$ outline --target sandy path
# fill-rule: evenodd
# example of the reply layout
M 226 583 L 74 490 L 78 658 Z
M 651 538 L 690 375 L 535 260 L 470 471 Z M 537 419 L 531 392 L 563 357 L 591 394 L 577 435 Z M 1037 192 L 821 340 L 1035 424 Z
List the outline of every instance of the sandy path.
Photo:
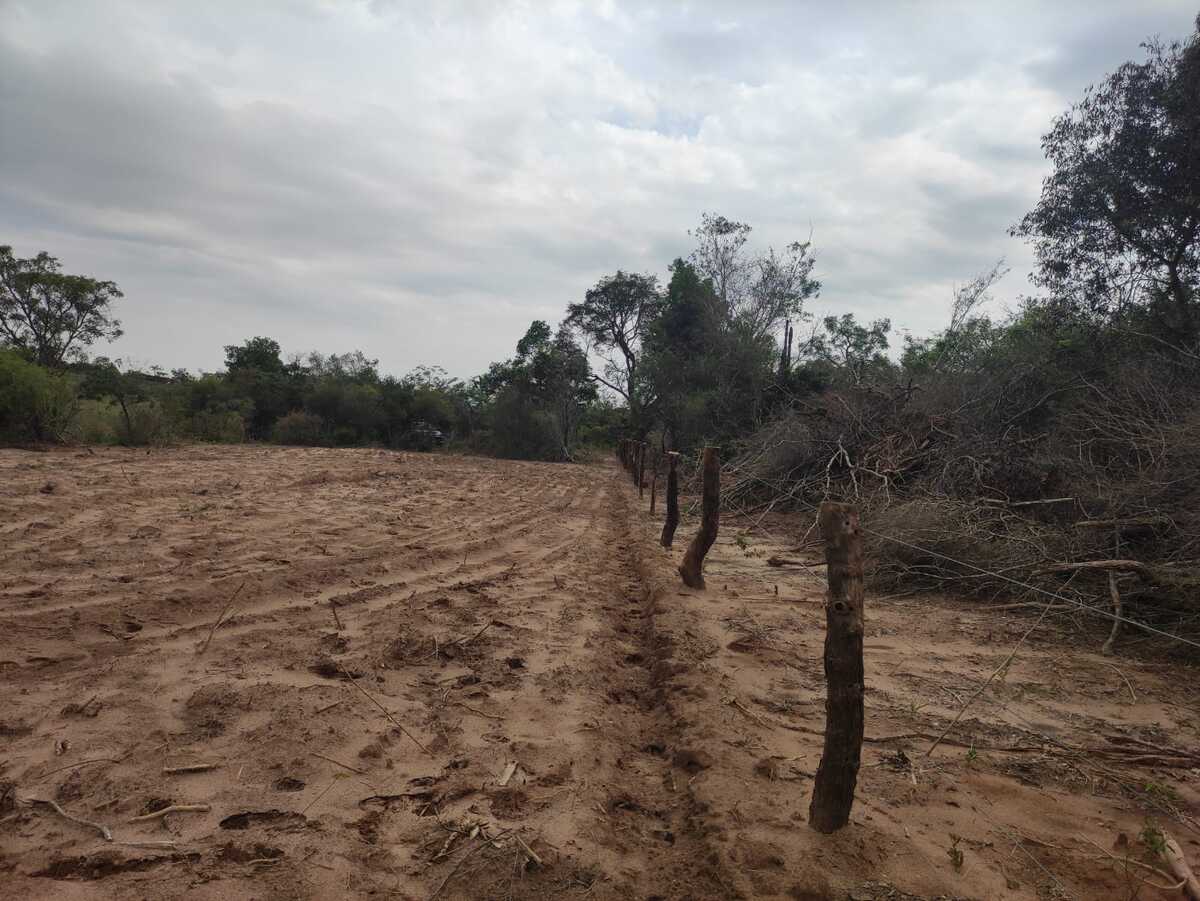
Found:
M 1178 689 L 1196 674 L 1178 665 L 1118 660 L 1129 686 L 1098 656 L 1073 652 L 1048 629 L 931 760 L 921 762 L 922 738 L 869 743 L 853 827 L 827 839 L 804 824 L 823 722 L 821 574 L 769 569 L 762 560 L 777 547 L 754 539 L 743 549 L 728 524 L 710 559 L 708 592 L 682 590 L 637 494 L 616 468 L 557 466 L 360 450 L 195 447 L 161 452 L 0 452 L 0 779 L 22 798 L 53 799 L 75 816 L 109 825 L 118 842 L 175 842 L 171 849 L 115 844 L 45 808 L 0 801 L 0 897 L 315 898 L 387 894 L 402 898 L 672 898 L 1129 897 L 1130 884 L 1155 897 L 1083 839 L 1124 857 L 1149 818 L 1168 825 L 1195 858 L 1198 836 L 1169 813 L 1197 814 L 1196 770 L 1120 766 L 1129 784 L 1096 773 L 1096 762 L 1043 753 L 1045 735 L 1076 746 L 1122 730 L 1146 740 L 1195 748 L 1200 725 L 1195 696 Z M 1022 624 L 975 608 L 913 599 L 874 599 L 868 610 L 868 736 L 932 733 L 1002 657 Z M 167 803 L 212 807 L 131 824 Z M 233 608 L 203 656 L 197 653 L 231 597 Z M 164 767 L 216 763 L 208 772 L 169 776 Z M 950 835 L 958 835 L 963 865 L 953 866 Z

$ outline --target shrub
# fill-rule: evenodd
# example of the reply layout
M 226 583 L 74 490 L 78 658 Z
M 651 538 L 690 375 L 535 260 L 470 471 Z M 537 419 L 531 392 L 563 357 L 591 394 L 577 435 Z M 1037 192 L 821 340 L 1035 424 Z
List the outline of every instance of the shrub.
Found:
M 69 436 L 72 442 L 88 445 L 93 444 L 106 445 L 117 444 L 122 426 L 120 409 L 113 401 L 85 399 L 79 402 L 79 409 Z
M 118 436 L 121 443 L 130 446 L 160 446 L 170 443 L 174 437 L 174 428 L 170 417 L 158 401 L 153 399 L 128 405 L 128 423 L 123 416 L 119 424 Z
M 77 412 L 75 386 L 67 376 L 55 373 L 27 361 L 14 351 L 0 350 L 0 439 L 8 441 L 63 441 Z
M 519 392 L 507 388 L 498 395 L 491 413 L 492 425 L 487 444 L 491 452 L 498 456 L 514 459 L 557 461 L 563 459 L 563 449 L 552 417 Z
M 315 446 L 323 444 L 324 421 L 319 415 L 298 410 L 289 413 L 277 420 L 272 431 L 272 439 L 275 443 L 288 445 Z
M 218 443 L 242 443 L 245 439 L 245 421 L 239 413 L 231 410 L 220 411 L 202 410 L 192 416 L 190 424 L 191 435 L 197 440 Z

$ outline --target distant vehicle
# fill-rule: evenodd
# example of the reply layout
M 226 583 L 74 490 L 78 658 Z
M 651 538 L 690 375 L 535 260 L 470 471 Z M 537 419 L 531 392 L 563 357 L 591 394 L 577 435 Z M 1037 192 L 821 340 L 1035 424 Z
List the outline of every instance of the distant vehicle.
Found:
M 431 450 L 436 447 L 441 447 L 445 445 L 446 437 L 442 431 L 429 423 L 424 421 L 417 421 L 406 435 L 405 443 L 408 447 L 418 450 Z

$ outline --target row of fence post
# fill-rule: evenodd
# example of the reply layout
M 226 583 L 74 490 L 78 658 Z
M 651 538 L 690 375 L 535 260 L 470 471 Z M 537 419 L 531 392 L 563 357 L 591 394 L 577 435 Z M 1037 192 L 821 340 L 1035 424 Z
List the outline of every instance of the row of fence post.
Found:
M 818 520 L 827 566 L 826 630 L 824 648 L 824 669 L 827 685 L 824 745 L 809 810 L 809 826 L 824 833 L 834 832 L 848 824 L 860 766 L 864 727 L 864 665 L 863 661 L 864 597 L 862 541 L 857 509 L 851 505 L 827 502 L 821 505 Z M 704 447 L 701 456 L 701 523 L 677 570 L 686 586 L 704 589 L 703 562 L 718 534 L 720 515 L 720 459 L 717 447 Z M 666 452 L 666 511 L 660 542 L 664 548 L 671 548 L 679 520 L 678 452 Z M 648 443 L 626 437 L 618 442 L 617 457 L 637 485 L 640 498 L 644 497 Z M 651 465 L 650 512 L 655 512 L 659 458 L 657 454 Z

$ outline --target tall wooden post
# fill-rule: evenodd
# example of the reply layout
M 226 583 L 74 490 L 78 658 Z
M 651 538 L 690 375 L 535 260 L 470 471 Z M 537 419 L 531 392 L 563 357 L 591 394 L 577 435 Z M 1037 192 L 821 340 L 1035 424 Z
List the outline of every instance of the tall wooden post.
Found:
M 717 537 L 719 525 L 720 501 L 720 462 L 718 448 L 708 447 L 703 449 L 702 468 L 702 525 L 690 544 L 678 571 L 685 584 L 691 588 L 704 589 L 703 566 L 704 558 Z
M 815 778 L 809 814 L 809 826 L 820 832 L 831 833 L 845 826 L 849 821 L 860 763 L 864 726 L 864 679 L 863 646 L 864 619 L 863 554 L 858 512 L 854 506 L 827 502 L 821 505 L 819 516 L 820 532 L 825 542 L 828 588 L 826 607 L 827 629 L 824 648 L 824 668 L 827 682 L 826 725 L 823 753 Z
M 680 520 L 678 497 L 678 487 L 677 464 L 679 453 L 674 450 L 667 454 L 668 468 L 666 488 L 666 503 L 667 507 L 664 525 L 660 540 L 663 547 L 672 548 L 674 534 Z

